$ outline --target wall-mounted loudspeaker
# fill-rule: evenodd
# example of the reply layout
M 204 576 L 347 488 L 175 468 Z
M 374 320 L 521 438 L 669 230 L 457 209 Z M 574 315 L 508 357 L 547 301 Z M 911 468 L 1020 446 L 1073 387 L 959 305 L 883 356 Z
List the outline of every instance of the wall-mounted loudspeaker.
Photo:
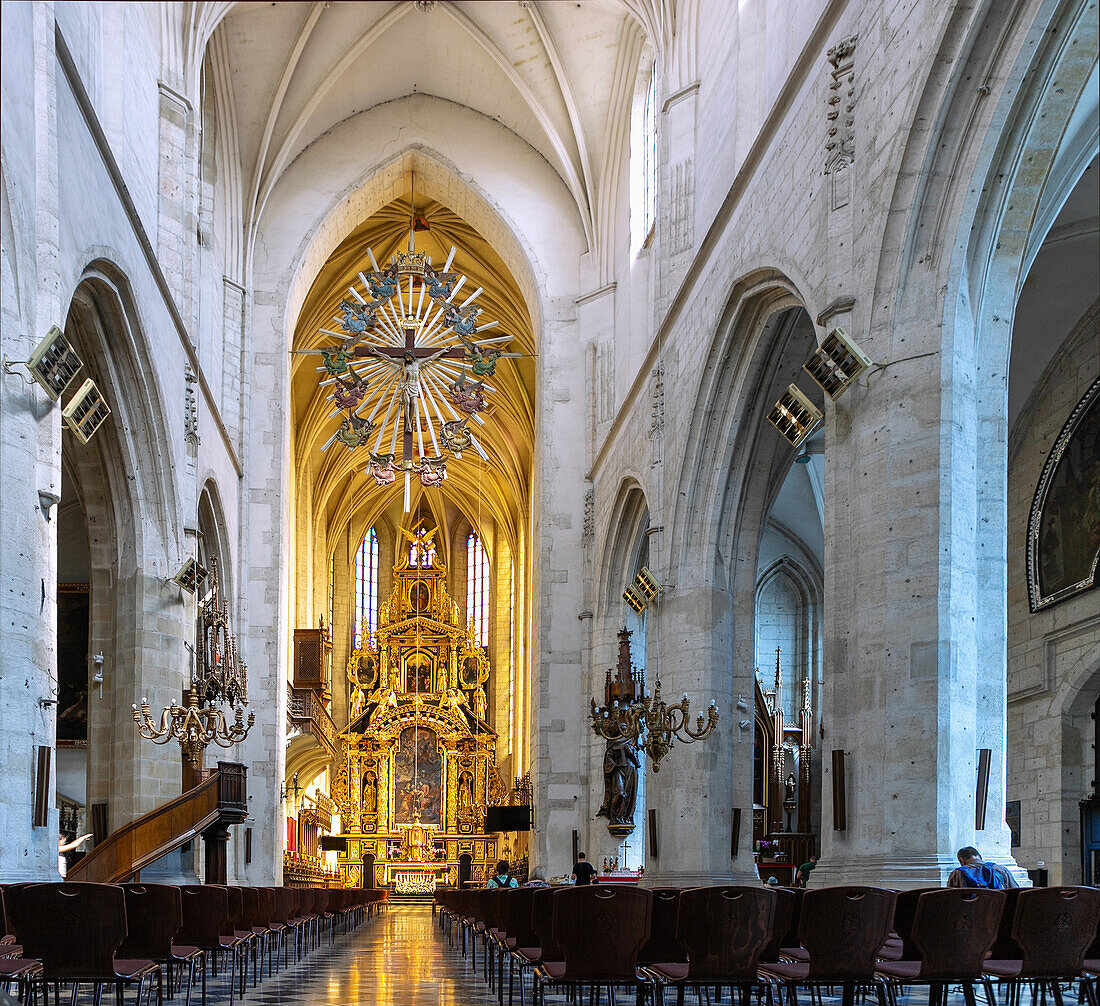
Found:
M 739 847 L 739 835 L 741 824 L 741 817 L 742 813 L 741 808 L 732 808 L 731 815 L 731 858 L 736 858 Z
M 979 756 L 976 791 L 975 820 L 975 831 L 984 831 L 991 759 L 991 749 L 979 749 Z
M 845 763 L 844 750 L 834 749 L 832 753 L 832 791 L 833 813 L 833 831 L 846 831 L 846 798 L 845 775 Z
M 33 828 L 48 827 L 48 815 L 51 802 L 49 798 L 52 748 L 48 746 L 38 746 L 37 753 L 36 777 L 33 810 Z
M 659 858 L 659 838 L 657 808 L 649 808 L 648 813 L 649 835 L 649 853 L 654 859 Z
M 572 830 L 572 861 L 574 864 L 578 861 L 579 847 L 579 838 L 577 830 Z

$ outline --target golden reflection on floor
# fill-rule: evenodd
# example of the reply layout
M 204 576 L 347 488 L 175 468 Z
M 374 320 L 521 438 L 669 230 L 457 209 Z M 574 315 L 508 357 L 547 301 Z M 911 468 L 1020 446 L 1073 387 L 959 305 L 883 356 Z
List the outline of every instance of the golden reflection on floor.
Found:
M 480 973 L 475 975 L 469 963 L 463 960 L 457 940 L 453 948 L 435 923 L 428 903 L 395 905 L 346 936 L 338 935 L 334 946 L 324 944 L 295 966 L 265 978 L 255 990 L 250 986 L 241 1006 L 311 1006 L 318 1003 L 333 1006 L 487 1006 L 498 1003 L 495 991 L 489 990 Z M 229 1003 L 227 989 L 223 998 L 219 980 L 208 995 L 209 1006 L 224 1006 Z

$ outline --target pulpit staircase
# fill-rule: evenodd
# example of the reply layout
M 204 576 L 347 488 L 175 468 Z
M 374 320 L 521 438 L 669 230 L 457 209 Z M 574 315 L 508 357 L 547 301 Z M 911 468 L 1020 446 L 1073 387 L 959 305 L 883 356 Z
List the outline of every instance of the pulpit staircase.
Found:
M 203 782 L 174 799 L 123 826 L 95 846 L 92 851 L 68 870 L 66 879 L 70 881 L 120 883 L 136 877 L 140 870 L 202 835 L 206 845 L 206 883 L 226 883 L 226 843 L 229 827 L 244 820 L 247 815 L 246 767 L 240 764 L 219 762 L 217 771 Z

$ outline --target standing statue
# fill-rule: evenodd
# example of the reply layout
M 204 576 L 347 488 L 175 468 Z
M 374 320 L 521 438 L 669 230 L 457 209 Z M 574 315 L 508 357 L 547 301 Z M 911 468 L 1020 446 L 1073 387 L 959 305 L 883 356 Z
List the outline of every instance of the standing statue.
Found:
M 606 747 L 604 761 L 605 795 L 603 803 L 596 815 L 608 818 L 608 829 L 611 834 L 618 837 L 629 835 L 635 826 L 633 818 L 637 793 L 638 757 L 632 745 L 626 741 L 610 741 Z

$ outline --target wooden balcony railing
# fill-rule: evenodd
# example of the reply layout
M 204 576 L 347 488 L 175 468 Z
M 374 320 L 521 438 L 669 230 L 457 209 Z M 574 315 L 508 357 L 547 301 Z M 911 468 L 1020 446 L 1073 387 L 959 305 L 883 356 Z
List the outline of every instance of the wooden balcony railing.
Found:
M 148 865 L 218 825 L 228 829 L 228 825 L 242 821 L 247 814 L 246 766 L 233 763 L 219 763 L 219 770 L 197 786 L 165 804 L 119 828 L 68 870 L 66 880 L 105 883 L 118 883 L 126 880 Z
M 306 688 L 294 688 L 288 684 L 288 718 L 291 729 L 314 736 L 332 759 L 338 758 L 337 731 L 335 725 L 324 703 L 316 691 Z

